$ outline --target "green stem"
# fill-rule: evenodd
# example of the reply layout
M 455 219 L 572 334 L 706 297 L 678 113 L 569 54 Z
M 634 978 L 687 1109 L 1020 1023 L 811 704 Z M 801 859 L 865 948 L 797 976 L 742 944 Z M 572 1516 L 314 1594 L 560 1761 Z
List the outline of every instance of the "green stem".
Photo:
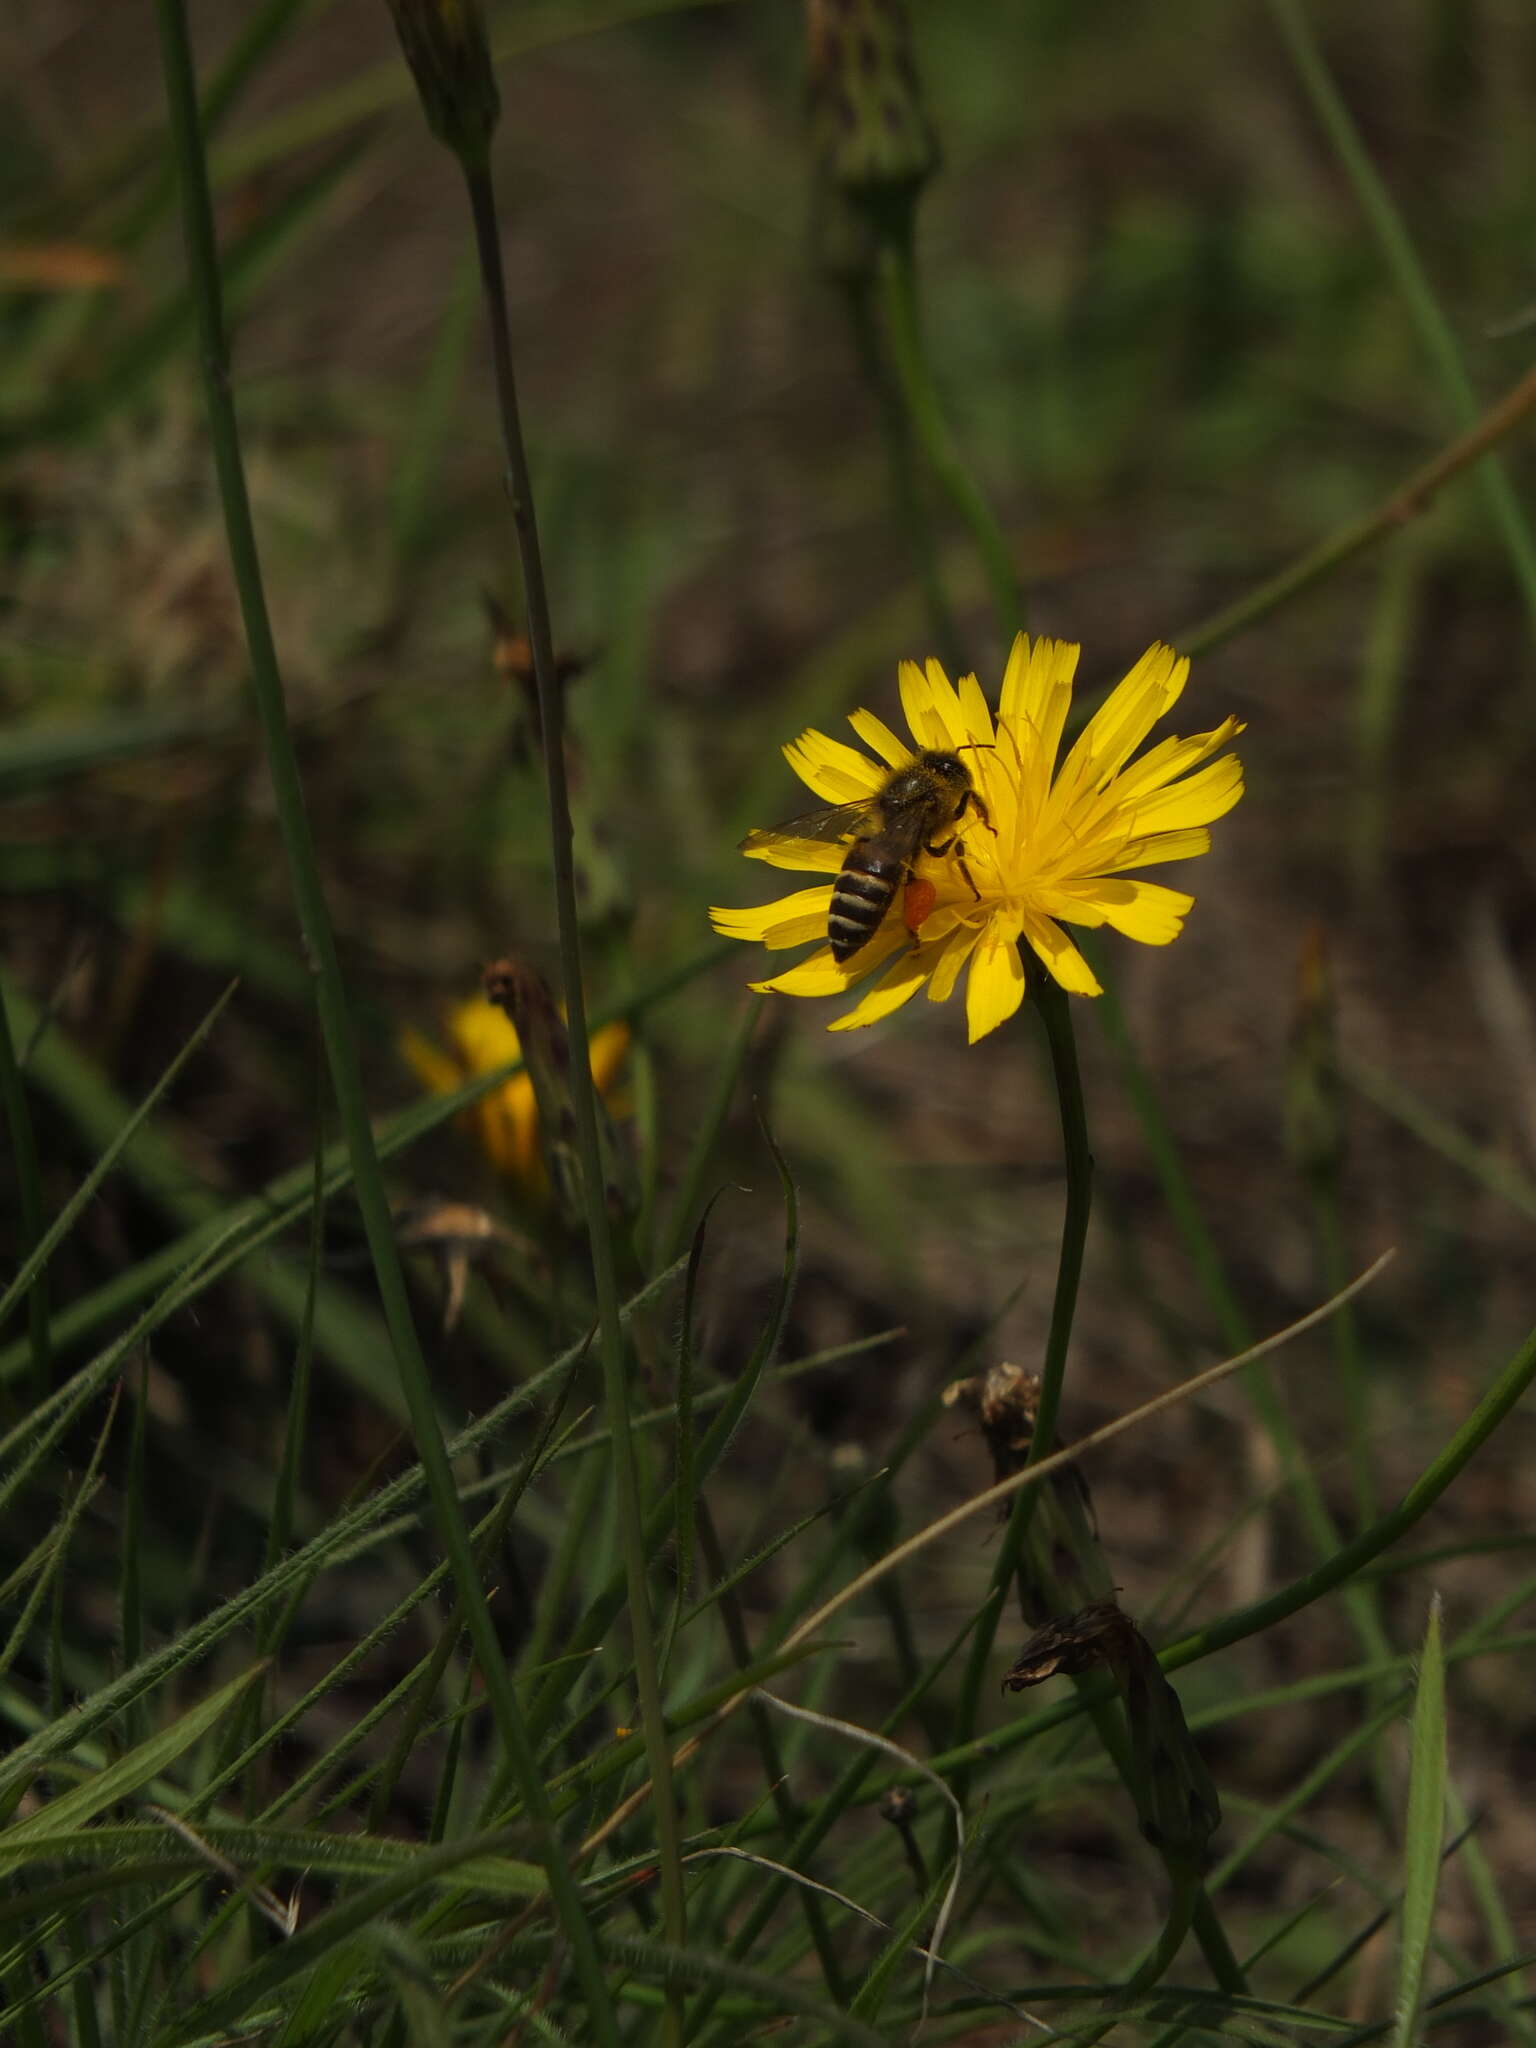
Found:
M 1187 1864 L 1169 1866 L 1173 1884 L 1167 1914 L 1157 1940 L 1131 1976 L 1115 1991 L 1106 2014 L 1085 2033 L 1072 2029 L 1070 2036 L 1075 2048 L 1091 2048 L 1121 2020 L 1118 2008 L 1145 1994 L 1161 1980 L 1175 1959 L 1205 1897 L 1200 1878 Z
M 531 479 L 519 415 L 494 188 L 488 164 L 463 160 L 485 301 L 508 491 L 518 543 L 541 722 L 563 995 L 570 1046 L 572 1105 L 597 1308 L 604 1394 L 610 1424 L 617 1517 L 624 1562 L 637 1691 L 656 1820 L 665 1939 L 678 1950 L 686 1946 L 686 1912 L 680 1837 L 650 1602 L 648 1560 L 634 1441 L 630 1426 L 625 1348 L 590 1051 L 582 968 L 572 823 L 565 766 L 563 690 L 556 671 L 552 630 Z M 681 1983 L 667 1985 L 667 2032 L 678 2043 L 683 2037 L 684 2000 Z
M 0 1099 L 11 1141 L 20 1229 L 19 1240 L 14 1249 L 16 1266 L 24 1264 L 43 1239 L 45 1227 L 40 1173 L 34 1132 L 4 997 L 0 990 Z M 40 1399 L 47 1395 L 51 1372 L 47 1270 L 40 1267 L 28 1287 L 28 1336 L 35 1395 Z
M 1036 1420 L 1027 1462 L 1032 1465 L 1051 1452 L 1077 1299 L 1090 1214 L 1093 1166 L 1069 996 L 1031 952 L 1026 951 L 1035 1006 L 1046 1034 L 1060 1115 L 1066 1172 L 1066 1197 L 1056 1285 L 1045 1352 Z M 1004 1601 L 992 1596 L 980 1616 L 970 1646 L 954 1723 L 960 1742 L 968 1742 L 975 1725 L 981 1688 Z M 1014 1498 L 988 1590 L 994 1596 L 1012 1581 L 1017 1572 L 1037 1491 L 1027 1487 Z M 958 1795 L 965 1796 L 964 1775 L 955 1782 Z
M 386 1325 L 419 1456 L 501 1741 L 516 1767 L 534 1851 L 543 1865 L 589 2006 L 594 2038 L 617 2048 L 617 2024 L 590 1923 L 558 1837 L 474 1559 L 438 1422 L 428 1370 L 416 1333 L 374 1144 L 342 975 L 311 836 L 265 595 L 229 375 L 218 252 L 184 0 L 156 0 L 170 126 L 182 190 L 189 276 L 201 348 L 210 436 L 231 562 L 248 643 L 253 691 L 273 785 L 277 814 L 309 961 L 327 1058 Z
M 887 242 L 880 253 L 880 282 L 893 362 L 913 429 L 934 473 L 973 535 L 989 584 L 1000 630 L 1006 641 L 1027 625 L 1026 603 L 1008 542 L 984 496 L 971 476 L 948 424 L 932 374 L 922 334 L 910 237 L 899 243 Z
M 1370 1377 L 1363 1351 L 1354 1301 L 1342 1302 L 1330 1322 L 1330 1342 L 1348 1425 L 1349 1445 L 1356 1510 L 1363 1522 L 1379 1513 L 1380 1506 L 1371 1451 L 1372 1419 Z M 1345 1234 L 1342 1219 L 1341 1191 L 1336 1171 L 1314 1181 L 1311 1192 L 1322 1282 L 1326 1292 L 1337 1293 L 1347 1282 Z
M 892 377 L 890 357 L 882 341 L 871 286 L 863 280 L 848 284 L 844 293 L 859 363 L 878 404 L 895 506 L 908 536 L 922 585 L 930 622 L 942 659 L 957 671 L 964 665 L 959 629 L 945 589 L 932 523 L 915 464 L 911 421 L 901 385 Z
M 1536 369 L 1530 370 L 1470 428 L 1419 468 L 1373 512 L 1350 522 L 1230 606 L 1174 636 L 1179 650 L 1195 658 L 1247 630 L 1382 538 L 1401 530 L 1426 508 L 1442 486 L 1474 462 L 1478 462 L 1536 408 Z
M 1394 279 L 1407 312 L 1434 367 L 1455 419 L 1469 428 L 1477 418 L 1477 401 L 1451 326 L 1436 299 L 1396 205 L 1364 145 L 1299 0 L 1268 0 L 1270 14 L 1287 48 L 1316 117 L 1331 142 Z M 1531 620 L 1536 626 L 1536 547 L 1503 463 L 1489 459 L 1478 474 L 1490 513 L 1501 535 Z

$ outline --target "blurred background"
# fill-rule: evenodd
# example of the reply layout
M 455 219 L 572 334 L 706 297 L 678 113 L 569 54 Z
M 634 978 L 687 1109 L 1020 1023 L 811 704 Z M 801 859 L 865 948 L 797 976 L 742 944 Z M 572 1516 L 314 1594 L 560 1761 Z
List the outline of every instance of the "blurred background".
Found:
M 1197 660 L 1175 731 L 1242 716 L 1249 792 L 1204 861 L 1166 877 L 1199 899 L 1176 947 L 1105 946 L 1115 1003 L 1078 1005 L 1098 1199 L 1062 1421 L 1076 1436 L 1309 1307 L 1387 1246 L 1398 1252 L 1347 1334 L 1314 1333 L 1277 1364 L 1279 1395 L 1345 1528 L 1419 1472 L 1529 1327 L 1536 1190 L 1535 460 L 1529 427 L 1508 441 L 1502 498 L 1486 467 L 1459 475 L 1416 517 Z M 1008 533 L 1035 629 L 1082 642 L 1085 690 L 1113 682 L 1152 639 L 1199 647 L 1204 623 L 1391 494 L 1528 370 L 1536 340 L 1536 23 L 1515 0 L 1342 0 L 1314 9 L 1331 71 L 1442 312 L 1448 356 L 1400 285 L 1269 8 L 1200 0 L 1169 8 L 953 0 L 915 10 L 916 61 L 943 160 L 916 213 L 921 315 L 950 424 Z M 495 150 L 522 394 L 568 698 L 592 1002 L 603 1015 L 642 997 L 614 1100 L 643 1201 L 664 1212 L 747 1019 L 760 953 L 711 942 L 704 907 L 778 893 L 734 842 L 805 805 L 778 746 L 863 704 L 894 719 L 896 662 L 937 650 L 874 388 L 825 252 L 807 130 L 804 17 L 787 3 L 569 5 L 492 8 L 505 111 Z M 155 53 L 143 9 L 17 0 L 0 26 L 1 864 L 11 1025 L 29 1061 L 49 1205 L 57 1207 L 233 974 L 240 992 L 58 1258 L 57 1298 L 80 1299 L 334 1136 L 212 484 Z M 404 1034 L 440 1043 L 487 961 L 515 949 L 554 972 L 541 781 L 516 639 L 521 620 L 465 210 L 453 163 L 429 139 L 377 0 L 199 1 L 193 23 L 203 77 L 228 88 L 213 148 L 238 393 L 273 615 L 322 859 L 380 1115 L 420 1094 Z M 1039 1364 L 1061 1223 L 1061 1135 L 1032 1016 L 967 1050 L 959 1009 L 918 1003 L 875 1031 L 828 1038 L 833 1006 L 777 999 L 757 1019 L 707 1186 L 720 1185 L 704 1301 L 713 1364 L 738 1364 L 781 1257 L 776 1183 L 751 1110 L 761 1100 L 806 1199 L 790 1357 L 896 1329 L 877 1351 L 785 1385 L 766 1405 L 718 1511 L 745 1546 L 771 1472 L 786 1518 L 884 1451 L 937 1387 L 981 1358 Z M 146 1534 L 167 1608 L 258 1554 L 303 1229 L 158 1337 L 149 1374 L 150 1453 L 173 1484 Z M 1253 1410 L 1236 1383 L 1107 1448 L 1090 1466 L 1106 1552 L 1149 1633 L 1263 1593 L 1310 1556 Z M 474 1267 L 463 1320 L 436 1344 L 444 1409 L 461 1415 L 546 1354 L 548 1213 L 463 1124 L 447 1123 L 391 1166 L 398 1199 L 476 1204 L 514 1235 Z M 1435 1583 L 1451 1628 L 1521 1591 L 1536 1500 L 1529 1418 L 1516 1416 L 1419 1536 L 1482 1551 L 1383 1585 L 1391 1641 L 1412 1649 Z M 345 1202 L 329 1220 L 310 1499 L 322 1512 L 391 1451 L 398 1422 Z M 1452 1765 L 1513 1913 L 1536 1911 L 1529 1665 L 1485 1657 L 1453 1677 Z M 1235 1722 L 1208 1745 L 1230 1812 L 1283 1795 L 1358 1711 L 1344 1696 Z M 1369 1787 L 1343 1771 L 1308 1813 L 1318 1839 L 1258 1855 L 1233 1888 L 1266 1910 L 1309 1894 L 1368 1825 Z M 924 1650 L 937 1650 L 986 1586 L 992 1538 L 974 1529 L 927 1553 L 911 1596 Z M 928 495 L 962 653 L 990 690 L 1006 655 L 964 530 Z M 901 1481 L 902 1516 L 921 1522 L 990 1476 L 980 1438 L 946 1415 Z M 1309 1617 L 1241 1651 L 1250 1690 L 1356 1655 L 1344 1621 Z M 1090 1924 L 1117 1911 L 1094 1832 L 1042 1790 L 1036 1845 L 1054 1841 Z M 1148 1135 L 1151 1096 L 1208 1231 L 1204 1277 Z M 1364 1363 L 1370 1470 L 1347 1456 L 1341 1340 Z M 1231 1686 L 1231 1656 L 1180 1681 L 1193 1711 Z M 1481 1926 L 1461 1862 L 1447 1876 L 1453 1934 Z M 424 1326 L 442 1327 L 441 1262 L 415 1263 Z

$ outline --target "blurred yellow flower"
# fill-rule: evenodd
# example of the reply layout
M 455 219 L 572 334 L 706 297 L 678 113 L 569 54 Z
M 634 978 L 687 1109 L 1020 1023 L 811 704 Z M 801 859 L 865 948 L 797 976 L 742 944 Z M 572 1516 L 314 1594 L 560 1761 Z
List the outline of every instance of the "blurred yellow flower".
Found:
M 521 1057 L 522 1049 L 516 1030 L 504 1010 L 479 993 L 459 1004 L 447 1019 L 448 1052 L 409 1027 L 400 1035 L 399 1049 L 426 1088 L 437 1095 L 453 1092 L 469 1081 Z M 492 1164 L 509 1179 L 529 1189 L 547 1188 L 533 1084 L 526 1069 L 479 1098 L 464 1114 L 464 1119 Z M 609 1093 L 629 1043 L 628 1026 L 614 1022 L 595 1031 L 591 1045 L 591 1069 L 600 1094 Z
M 1177 936 L 1194 897 L 1161 884 L 1127 877 L 1127 869 L 1196 856 L 1210 850 L 1209 824 L 1235 806 L 1243 791 L 1241 764 L 1218 751 L 1243 727 L 1234 717 L 1196 738 L 1164 740 L 1132 763 L 1131 756 L 1185 688 L 1189 664 L 1166 645 L 1153 645 L 1108 697 L 1057 765 L 1080 649 L 1073 644 L 1018 635 L 1007 663 L 996 720 L 974 675 L 953 686 L 937 661 L 899 667 L 900 700 L 916 746 L 909 747 L 868 710 L 851 713 L 849 723 L 878 759 L 811 729 L 783 749 L 792 768 L 826 804 L 873 806 L 892 773 L 928 750 L 959 755 L 986 810 L 957 819 L 952 846 L 914 861 L 915 888 L 898 889 L 875 936 L 839 964 L 826 941 L 833 886 L 826 882 L 756 908 L 710 910 L 717 931 L 777 950 L 821 939 L 816 951 L 755 989 L 801 996 L 841 995 L 882 965 L 892 963 L 857 1005 L 828 1028 L 864 1027 L 893 1012 L 925 986 L 930 1001 L 947 1001 L 967 969 L 966 1004 L 971 1043 L 1010 1018 L 1026 994 L 1023 940 L 1067 992 L 1093 997 L 1101 987 L 1063 925 L 1112 928 L 1146 944 L 1166 944 Z M 778 867 L 836 876 L 855 837 L 874 828 L 855 812 L 838 839 L 809 837 L 794 828 L 750 834 L 743 851 Z

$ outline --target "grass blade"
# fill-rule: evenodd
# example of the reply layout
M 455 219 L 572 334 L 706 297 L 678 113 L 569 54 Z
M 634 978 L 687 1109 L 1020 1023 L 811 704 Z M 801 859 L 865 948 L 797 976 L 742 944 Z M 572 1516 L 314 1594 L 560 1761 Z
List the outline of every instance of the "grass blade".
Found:
M 1417 2048 L 1424 2005 L 1425 1971 L 1433 1933 L 1445 1827 L 1447 1774 L 1444 1655 L 1442 1645 L 1440 1600 L 1437 1594 L 1432 1600 L 1421 1659 L 1412 1723 L 1411 1760 L 1404 1848 L 1405 1887 L 1402 1911 L 1393 2048 Z

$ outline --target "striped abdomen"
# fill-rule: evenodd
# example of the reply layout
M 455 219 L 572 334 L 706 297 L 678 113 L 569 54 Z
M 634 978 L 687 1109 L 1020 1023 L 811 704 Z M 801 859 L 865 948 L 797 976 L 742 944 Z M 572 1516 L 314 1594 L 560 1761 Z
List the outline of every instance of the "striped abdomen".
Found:
M 828 922 L 828 939 L 835 962 L 843 963 L 865 946 L 880 927 L 908 864 L 903 854 L 884 847 L 878 838 L 856 840 L 848 853 L 833 889 Z

